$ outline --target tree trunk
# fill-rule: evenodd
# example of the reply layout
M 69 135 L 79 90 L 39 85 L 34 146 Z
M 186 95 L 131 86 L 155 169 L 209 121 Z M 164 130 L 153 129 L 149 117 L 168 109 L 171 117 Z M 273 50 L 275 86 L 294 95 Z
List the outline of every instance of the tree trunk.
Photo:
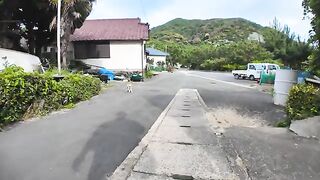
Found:
M 33 31 L 34 25 L 32 24 L 28 24 L 27 27 L 27 31 L 28 31 L 27 35 L 28 45 L 28 52 L 31 54 L 35 55 L 35 46 L 36 48 L 35 38 L 34 29 Z
M 62 28 L 63 33 L 61 39 L 62 37 L 61 44 L 62 42 L 61 46 L 62 62 L 62 67 L 63 69 L 67 69 L 70 63 L 68 61 L 68 56 L 67 58 L 68 53 L 68 49 L 69 45 L 71 30 L 72 22 L 70 18 L 62 18 L 62 23 L 61 23 L 63 28 Z

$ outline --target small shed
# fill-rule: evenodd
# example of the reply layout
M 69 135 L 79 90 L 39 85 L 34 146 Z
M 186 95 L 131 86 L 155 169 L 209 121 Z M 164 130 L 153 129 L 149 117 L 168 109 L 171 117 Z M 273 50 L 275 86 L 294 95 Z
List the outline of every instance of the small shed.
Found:
M 148 62 L 152 62 L 151 65 L 155 66 L 159 66 L 166 63 L 166 59 L 169 54 L 153 48 L 146 48 L 147 58 L 150 61 Z

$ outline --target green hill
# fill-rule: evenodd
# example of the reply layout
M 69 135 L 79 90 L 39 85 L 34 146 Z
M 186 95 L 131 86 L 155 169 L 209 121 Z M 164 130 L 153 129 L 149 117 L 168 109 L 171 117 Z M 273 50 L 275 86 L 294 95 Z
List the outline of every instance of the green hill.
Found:
M 177 18 L 162 25 L 151 29 L 151 38 L 148 42 L 148 46 L 156 48 L 163 51 L 167 51 L 170 55 L 169 60 L 171 64 L 181 64 L 192 69 L 223 70 L 229 70 L 236 69 L 250 62 L 270 62 L 288 66 L 297 69 L 301 69 L 311 52 L 311 46 L 306 42 L 300 41 L 290 30 L 288 26 L 282 27 L 275 18 L 274 24 L 274 28 L 270 27 L 264 27 L 260 25 L 242 18 L 215 19 L 201 20 L 189 20 Z
M 231 41 L 236 42 L 248 39 L 249 35 L 255 32 L 261 34 L 265 28 L 260 25 L 242 18 L 236 18 L 220 19 L 220 18 L 204 20 L 189 20 L 177 18 L 162 25 L 151 29 L 151 38 L 157 40 L 171 41 L 180 42 L 199 43 L 204 41 L 213 43 L 221 41 Z

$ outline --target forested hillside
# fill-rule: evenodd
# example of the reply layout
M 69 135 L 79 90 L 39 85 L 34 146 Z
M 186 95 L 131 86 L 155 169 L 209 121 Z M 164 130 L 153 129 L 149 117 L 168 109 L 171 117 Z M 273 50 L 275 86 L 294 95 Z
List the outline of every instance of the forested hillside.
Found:
M 221 70 L 230 70 L 244 67 L 248 62 L 273 62 L 284 66 L 288 66 L 297 69 L 303 69 L 308 62 L 308 57 L 311 52 L 311 46 L 307 43 L 300 40 L 298 36 L 291 32 L 288 26 L 281 26 L 279 22 L 275 19 L 273 23 L 272 27 L 265 27 L 250 21 L 240 18 L 220 19 L 198 20 L 188 20 L 179 18 L 171 21 L 163 25 L 153 28 L 150 33 L 151 38 L 147 45 L 169 53 L 171 54 L 169 63 L 179 63 L 192 69 Z

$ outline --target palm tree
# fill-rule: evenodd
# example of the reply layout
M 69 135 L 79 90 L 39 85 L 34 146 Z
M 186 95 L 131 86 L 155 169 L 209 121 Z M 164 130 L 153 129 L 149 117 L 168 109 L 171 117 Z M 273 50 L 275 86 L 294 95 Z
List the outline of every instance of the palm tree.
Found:
M 67 61 L 67 55 L 69 44 L 70 39 L 70 35 L 76 30 L 74 29 L 80 28 L 87 17 L 88 17 L 92 10 L 92 3 L 96 0 L 65 0 L 62 2 L 61 19 L 61 48 L 62 62 L 62 66 L 65 70 L 67 68 L 69 64 Z M 52 4 L 57 4 L 57 0 L 50 0 Z M 56 17 L 51 24 L 55 25 L 56 23 Z

